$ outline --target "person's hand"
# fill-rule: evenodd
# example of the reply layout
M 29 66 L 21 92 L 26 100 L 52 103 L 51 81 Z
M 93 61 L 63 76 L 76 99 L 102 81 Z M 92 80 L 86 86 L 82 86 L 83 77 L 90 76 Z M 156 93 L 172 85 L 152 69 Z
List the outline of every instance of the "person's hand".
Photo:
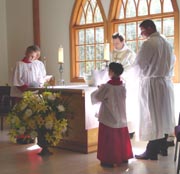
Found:
M 28 89 L 28 85 L 25 84 L 21 86 L 17 86 L 18 89 L 23 92 L 27 90 Z
M 101 84 L 101 85 L 96 86 L 99 88 L 103 86 L 105 84 Z

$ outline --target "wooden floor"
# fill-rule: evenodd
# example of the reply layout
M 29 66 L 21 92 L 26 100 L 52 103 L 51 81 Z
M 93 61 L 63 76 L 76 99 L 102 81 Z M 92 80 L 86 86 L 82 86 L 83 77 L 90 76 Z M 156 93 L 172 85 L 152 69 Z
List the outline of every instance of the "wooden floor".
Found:
M 96 157 L 96 153 L 85 154 L 54 148 L 49 149 L 53 152 L 53 155 L 47 157 L 42 157 L 36 154 L 41 150 L 38 146 L 34 144 L 24 145 L 14 144 L 9 141 L 7 135 L 7 130 L 3 131 L 0 131 L 0 173 L 3 174 L 176 174 L 176 164 L 173 160 L 174 152 L 174 147 L 170 147 L 168 150 L 169 154 L 167 157 L 158 156 L 159 160 L 155 161 L 147 160 L 137 160 L 133 158 L 129 162 L 118 167 L 112 168 L 102 168 L 99 164 L 99 162 Z M 132 141 L 133 150 L 134 154 L 138 154 L 144 151 L 146 143 Z

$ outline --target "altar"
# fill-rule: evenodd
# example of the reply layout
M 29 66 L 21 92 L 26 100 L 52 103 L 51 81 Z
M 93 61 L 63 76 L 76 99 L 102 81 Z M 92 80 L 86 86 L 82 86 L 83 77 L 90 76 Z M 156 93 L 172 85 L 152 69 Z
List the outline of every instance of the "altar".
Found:
M 69 125 L 68 132 L 67 136 L 63 138 L 60 142 L 57 147 L 70 150 L 84 153 L 88 153 L 97 151 L 98 126 L 98 120 L 95 116 L 97 111 L 97 109 L 99 109 L 98 105 L 92 105 L 90 96 L 92 92 L 96 89 L 98 88 L 94 87 L 90 87 L 86 85 L 70 85 L 68 86 L 54 86 L 48 87 L 49 92 L 50 91 L 55 92 L 59 92 L 63 95 L 61 96 L 67 97 L 70 102 L 69 103 L 70 110 L 73 112 L 72 117 L 72 119 L 69 119 Z M 40 92 L 48 89 L 43 88 L 38 88 L 32 89 L 32 88 L 29 90 L 37 90 Z

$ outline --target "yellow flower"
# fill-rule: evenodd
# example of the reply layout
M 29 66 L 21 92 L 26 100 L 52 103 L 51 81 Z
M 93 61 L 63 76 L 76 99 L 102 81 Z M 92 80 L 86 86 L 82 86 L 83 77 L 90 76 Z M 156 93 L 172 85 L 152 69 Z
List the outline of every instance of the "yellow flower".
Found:
M 48 99 L 53 101 L 54 100 L 56 99 L 56 95 L 52 94 L 48 96 Z
M 37 124 L 40 129 L 43 125 L 44 125 L 45 121 L 41 116 L 38 116 L 36 122 L 37 120 Z
M 28 128 L 33 129 L 37 128 L 36 127 L 36 120 L 34 120 L 30 119 L 32 120 L 27 120 L 27 124 Z
M 20 105 L 20 110 L 23 111 L 27 106 L 27 104 L 22 102 L 21 107 Z
M 52 140 L 52 138 L 50 134 L 48 133 L 45 134 L 46 141 L 48 141 L 50 143 Z
M 48 129 L 52 129 L 53 127 L 53 121 L 49 121 L 51 120 L 45 122 L 45 128 Z
M 22 100 L 16 104 L 8 115 L 7 120 L 8 123 L 10 127 L 9 136 L 10 134 L 10 140 L 14 142 L 15 142 L 16 137 L 23 134 L 28 135 L 32 138 L 34 138 L 40 135 L 40 134 L 45 136 L 45 138 L 49 145 L 53 146 L 57 145 L 64 135 L 64 132 L 67 130 L 68 122 L 66 118 L 66 112 L 65 105 L 67 109 L 67 104 L 62 100 L 64 100 L 60 93 L 54 93 L 46 91 L 41 94 L 36 94 L 32 92 L 28 91 L 24 92 Z M 60 113 L 63 112 L 62 114 Z
M 27 109 L 24 114 L 23 120 L 24 119 L 26 119 L 30 117 L 33 113 L 31 109 Z

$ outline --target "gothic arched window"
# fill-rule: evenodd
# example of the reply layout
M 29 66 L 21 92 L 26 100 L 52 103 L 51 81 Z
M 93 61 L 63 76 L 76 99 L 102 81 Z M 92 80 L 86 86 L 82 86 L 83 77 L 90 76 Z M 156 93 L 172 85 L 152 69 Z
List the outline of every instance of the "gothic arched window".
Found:
M 100 0 L 76 0 L 72 14 L 70 26 L 71 51 L 71 81 L 74 82 L 82 82 L 83 80 L 83 74 L 86 73 L 91 73 L 91 70 L 95 69 L 99 69 L 102 67 L 103 61 L 103 57 L 104 43 L 107 38 L 105 36 L 106 20 L 105 16 Z
M 110 35 L 117 31 L 121 33 L 125 36 L 127 45 L 136 52 L 141 45 L 143 41 L 140 35 L 139 23 L 146 19 L 151 19 L 156 23 L 157 29 L 161 34 L 165 35 L 168 40 L 171 44 L 174 49 L 175 54 L 177 58 L 175 68 L 175 77 L 174 81 L 176 82 L 180 80 L 179 75 L 178 69 L 179 65 L 178 55 L 179 25 L 179 12 L 176 0 L 112 0 L 111 3 L 111 10 L 109 17 L 109 21 L 111 25 L 109 27 Z

